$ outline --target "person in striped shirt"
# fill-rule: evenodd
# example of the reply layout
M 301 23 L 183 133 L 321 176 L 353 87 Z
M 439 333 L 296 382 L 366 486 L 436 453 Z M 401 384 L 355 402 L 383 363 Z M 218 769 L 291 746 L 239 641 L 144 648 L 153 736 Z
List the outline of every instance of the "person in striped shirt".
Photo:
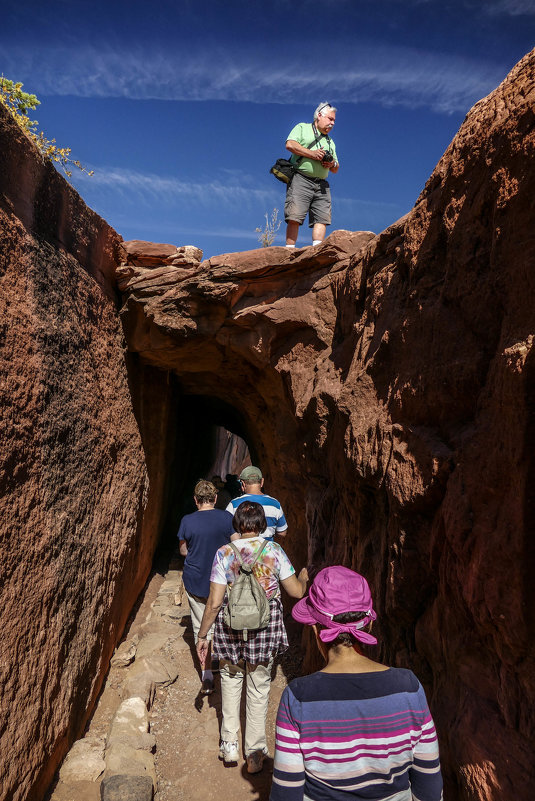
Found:
M 326 567 L 317 574 L 307 596 L 295 605 L 292 614 L 296 620 L 313 626 L 318 646 L 327 664 L 321 671 L 292 681 L 282 695 L 277 717 L 274 769 L 270 801 L 387 801 L 442 801 L 442 781 L 436 732 L 423 688 L 411 670 L 387 667 L 364 656 L 360 644 L 374 645 L 378 642 L 370 632 L 371 624 L 376 617 L 368 584 L 363 576 L 345 567 Z
M 260 468 L 251 465 L 243 469 L 239 477 L 243 494 L 231 500 L 226 509 L 232 516 L 243 501 L 255 502 L 263 507 L 267 523 L 267 527 L 262 536 L 265 540 L 274 541 L 274 537 L 284 538 L 287 533 L 288 525 L 280 503 L 277 499 L 262 492 L 264 481 Z M 237 534 L 230 539 L 239 538 Z

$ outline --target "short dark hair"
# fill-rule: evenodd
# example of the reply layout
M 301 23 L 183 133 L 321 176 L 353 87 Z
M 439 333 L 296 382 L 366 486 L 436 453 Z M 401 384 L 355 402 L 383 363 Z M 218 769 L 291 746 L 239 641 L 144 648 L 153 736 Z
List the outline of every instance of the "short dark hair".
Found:
M 349 611 L 334 615 L 332 619 L 333 622 L 345 624 L 356 622 L 366 617 L 368 613 L 365 611 Z
M 263 507 L 258 503 L 250 501 L 243 501 L 237 508 L 233 518 L 233 525 L 236 532 L 242 534 L 253 532 L 260 535 L 267 527 L 267 523 Z

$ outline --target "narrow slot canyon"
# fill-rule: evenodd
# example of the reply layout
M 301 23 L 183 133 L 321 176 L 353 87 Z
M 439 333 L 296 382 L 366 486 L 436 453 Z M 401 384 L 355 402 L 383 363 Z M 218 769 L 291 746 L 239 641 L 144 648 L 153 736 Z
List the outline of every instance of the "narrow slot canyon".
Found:
M 181 595 L 176 533 L 198 477 L 231 474 L 250 461 L 261 466 L 269 493 L 280 499 L 290 528 L 284 547 L 296 568 L 339 564 L 363 572 L 370 584 L 377 613 L 378 660 L 414 671 L 424 685 L 439 735 L 446 801 L 531 801 L 535 728 L 534 583 L 534 429 L 535 241 L 532 236 L 535 187 L 535 51 L 525 57 L 496 90 L 473 107 L 409 213 L 381 233 L 334 230 L 319 247 L 288 250 L 274 246 L 204 259 L 194 246 L 122 240 L 35 150 L 0 106 L 0 149 L 10 156 L 0 166 L 0 260 L 1 296 L 0 401 L 4 459 L 0 480 L 1 539 L 0 746 L 2 801 L 75 801 L 56 779 L 86 732 L 98 738 L 96 778 L 82 787 L 76 801 L 99 799 L 100 783 L 124 770 L 111 759 L 110 732 L 117 708 L 130 701 L 132 718 L 154 716 L 139 745 L 145 791 L 160 801 L 220 797 L 223 781 L 236 781 L 232 794 L 267 800 L 269 770 L 256 786 L 237 770 L 233 780 L 217 761 L 217 709 L 206 699 L 200 712 L 194 705 L 199 681 L 191 650 L 192 637 Z M 318 667 L 309 637 L 290 622 L 293 647 L 277 669 L 270 714 L 288 677 Z M 200 736 L 215 767 L 209 795 L 202 795 L 192 769 Z M 132 670 L 156 654 L 161 659 L 159 684 Z M 177 676 L 164 678 L 168 660 L 176 666 Z M 163 781 L 160 788 L 151 773 L 154 762 Z
M 162 439 L 167 442 L 166 462 L 161 480 L 164 488 L 162 496 L 161 527 L 158 549 L 167 553 L 172 552 L 176 545 L 176 537 L 181 517 L 195 510 L 193 499 L 193 488 L 199 478 L 211 479 L 217 475 L 224 483 L 229 475 L 235 475 L 251 462 L 251 452 L 247 441 L 244 437 L 248 435 L 237 412 L 230 407 L 214 398 L 196 395 L 181 395 L 176 391 L 176 403 L 169 413 L 169 428 Z M 166 375 L 166 382 L 173 382 L 174 378 Z M 150 450 L 150 442 L 145 447 Z

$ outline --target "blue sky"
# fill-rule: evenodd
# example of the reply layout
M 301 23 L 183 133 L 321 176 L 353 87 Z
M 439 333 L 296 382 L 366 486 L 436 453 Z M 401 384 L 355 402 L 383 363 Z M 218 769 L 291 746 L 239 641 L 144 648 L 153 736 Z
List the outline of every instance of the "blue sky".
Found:
M 264 214 L 277 207 L 282 217 L 285 187 L 268 173 L 272 162 L 285 154 L 284 143 L 294 123 L 310 120 L 314 107 L 325 99 L 339 108 L 333 135 L 342 168 L 331 180 L 334 204 L 332 229 L 381 231 L 409 210 L 470 107 L 495 88 L 519 59 L 535 45 L 535 0 L 267 0 L 203 0 L 164 0 L 119 2 L 96 0 L 54 0 L 46 2 L 4 0 L 0 31 L 0 71 L 37 95 L 42 102 L 35 115 L 42 130 L 96 172 L 92 178 L 74 173 L 72 181 L 85 200 L 125 238 L 199 246 L 207 256 L 259 246 L 254 228 L 264 226 Z M 309 227 L 301 227 L 298 245 L 310 244 Z M 284 222 L 275 243 L 283 243 Z

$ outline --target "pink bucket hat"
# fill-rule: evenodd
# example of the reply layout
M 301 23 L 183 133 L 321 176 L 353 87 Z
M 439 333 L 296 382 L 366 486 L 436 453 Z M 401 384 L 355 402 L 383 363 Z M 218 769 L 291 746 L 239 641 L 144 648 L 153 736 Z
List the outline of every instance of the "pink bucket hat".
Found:
M 342 632 L 350 633 L 360 641 L 367 644 L 377 644 L 377 639 L 363 630 L 371 621 L 375 620 L 377 616 L 374 610 L 369 585 L 363 576 L 343 566 L 325 567 L 316 575 L 307 595 L 293 607 L 292 616 L 299 622 L 311 625 L 316 623 L 326 627 L 320 631 L 319 635 L 322 641 L 329 642 L 335 639 Z M 333 617 L 344 612 L 366 612 L 365 617 L 358 621 L 345 624 L 333 621 Z

